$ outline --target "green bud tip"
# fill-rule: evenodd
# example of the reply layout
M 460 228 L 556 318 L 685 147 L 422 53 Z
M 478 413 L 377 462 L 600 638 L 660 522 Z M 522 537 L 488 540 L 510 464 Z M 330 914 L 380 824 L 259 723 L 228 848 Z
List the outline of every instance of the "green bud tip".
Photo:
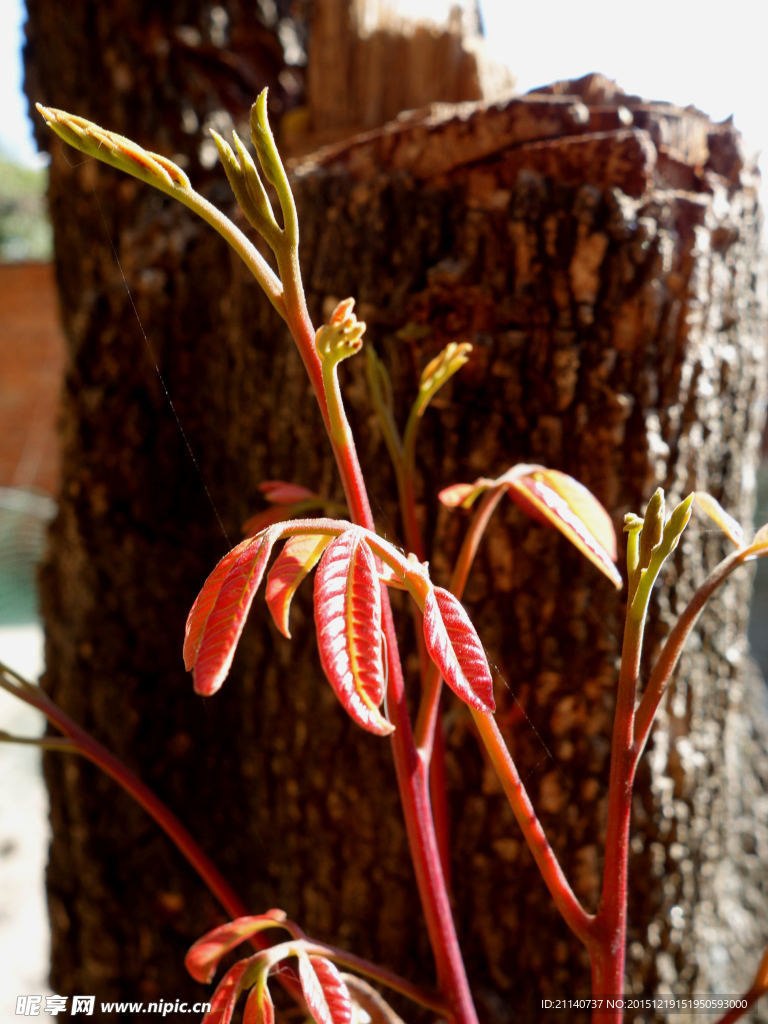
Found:
M 624 518 L 624 532 L 630 533 L 642 529 L 645 520 L 633 513 L 627 513 Z
M 663 538 L 666 545 L 671 544 L 670 550 L 674 550 L 683 531 L 691 518 L 693 501 L 695 497 L 695 493 L 691 493 L 675 508 L 671 516 L 664 529 L 664 534 Z
M 420 386 L 422 390 L 429 390 L 441 384 L 460 369 L 467 362 L 473 346 L 469 343 L 458 343 L 452 342 L 437 356 L 428 363 L 421 374 Z
M 268 91 L 265 87 L 252 107 L 250 121 L 251 137 L 264 173 L 268 181 L 277 187 L 278 183 L 285 176 L 272 132 L 269 125 L 267 110 L 267 97 Z
M 643 528 L 640 536 L 638 557 L 639 561 L 639 567 L 644 569 L 649 565 L 653 551 L 661 541 L 664 526 L 665 498 L 663 488 L 658 488 L 649 501 L 646 510 Z

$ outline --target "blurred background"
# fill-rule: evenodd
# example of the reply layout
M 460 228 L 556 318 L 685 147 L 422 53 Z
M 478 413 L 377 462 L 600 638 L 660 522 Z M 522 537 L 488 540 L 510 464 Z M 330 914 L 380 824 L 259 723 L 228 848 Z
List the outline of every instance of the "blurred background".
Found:
M 641 6 L 594 0 L 578 5 L 560 0 L 538 5 L 507 0 L 483 0 L 458 6 L 442 0 L 380 1 L 361 5 L 357 45 L 376 55 L 377 33 L 426 34 L 433 48 L 459 46 L 461 59 L 453 62 L 453 77 L 438 85 L 421 66 L 424 101 L 478 98 L 461 78 L 470 73 L 482 96 L 491 99 L 599 70 L 631 94 L 700 108 L 717 121 L 733 116 L 749 150 L 764 149 L 768 136 L 764 89 L 764 43 L 768 30 L 768 5 L 735 0 L 724 14 L 722 4 L 652 0 Z M 0 659 L 34 679 L 43 666 L 42 634 L 37 621 L 35 573 L 57 492 L 57 397 L 64 365 L 64 343 L 58 323 L 50 228 L 46 214 L 46 158 L 37 153 L 22 87 L 25 9 L 22 0 L 0 0 L 0 297 Z M 47 836 L 46 800 L 35 750 L 0 746 L 0 969 L 0 1000 L 19 993 L 46 993 L 47 935 L 43 881 Z M 294 106 L 284 114 L 281 139 L 287 151 L 300 154 L 396 116 L 400 109 L 395 87 L 371 92 L 363 81 L 358 95 L 333 95 L 306 64 L 305 40 L 272 0 L 254 0 L 262 23 L 276 27 L 289 73 L 280 72 L 285 95 L 298 97 Z M 768 671 L 768 631 L 758 628 L 768 612 L 768 588 L 762 580 L 756 591 L 751 632 L 752 649 L 764 672 Z M 0 701 L 0 728 L 30 736 L 43 731 L 36 715 L 9 699 Z M 216 160 L 215 151 L 191 109 L 182 128 L 188 134 L 199 133 L 199 161 L 204 168 Z M 756 521 L 768 519 L 768 473 L 761 474 Z M 217 31 L 226 33 L 227 13 L 215 5 L 210 12 L 211 44 Z M 199 30 L 183 26 L 188 46 L 200 45 Z M 669 43 L 666 51 L 657 44 L 661 30 Z M 324 31 L 335 32 L 332 19 Z M 420 95 L 418 81 L 410 95 Z

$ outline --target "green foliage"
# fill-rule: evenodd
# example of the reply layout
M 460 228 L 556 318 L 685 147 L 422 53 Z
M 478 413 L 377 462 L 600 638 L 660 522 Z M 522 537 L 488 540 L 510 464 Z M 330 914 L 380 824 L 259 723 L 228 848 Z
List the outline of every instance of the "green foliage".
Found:
M 47 213 L 46 194 L 48 175 L 47 169 L 33 169 L 22 166 L 0 155 L 0 262 L 13 262 L 27 260 L 49 260 L 52 256 L 52 232 Z

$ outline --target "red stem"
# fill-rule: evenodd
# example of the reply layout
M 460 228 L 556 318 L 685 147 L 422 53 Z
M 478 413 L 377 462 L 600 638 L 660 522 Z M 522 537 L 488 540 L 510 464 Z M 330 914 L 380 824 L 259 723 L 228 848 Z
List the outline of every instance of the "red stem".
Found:
M 635 693 L 639 671 L 645 615 L 640 619 L 633 617 L 629 605 L 625 629 L 611 752 L 603 886 L 600 905 L 595 919 L 594 936 L 598 942 L 591 948 L 593 996 L 622 996 L 624 987 L 625 951 L 626 944 L 628 859 L 632 793 L 636 764 L 633 747 Z M 618 1009 L 614 1014 L 609 1014 L 607 1020 L 621 1021 L 623 1013 Z M 606 1023 L 606 1014 L 601 1014 L 596 1020 Z
M 57 727 L 68 737 L 72 745 L 67 752 L 78 753 L 99 767 L 116 782 L 153 818 L 195 870 L 209 890 L 232 919 L 247 916 L 248 910 L 209 858 L 177 818 L 151 790 L 113 754 L 91 737 L 37 687 L 18 676 L 5 666 L 0 668 L 19 680 L 19 686 L 0 679 L 0 686 L 43 713 L 49 722 Z M 302 988 L 291 971 L 282 971 L 279 979 L 282 986 L 295 1000 L 300 1008 L 306 1008 Z M 255 934 L 248 940 L 256 951 L 266 950 L 272 944 L 263 934 Z
M 429 798 L 428 768 L 416 750 L 407 706 L 398 646 L 387 589 L 382 583 L 382 630 L 385 636 L 388 664 L 387 710 L 395 729 L 391 737 L 394 760 L 407 832 L 418 886 L 434 956 L 440 989 L 448 1005 L 450 1017 L 459 1024 L 476 1024 L 477 1020 L 457 939 L 441 865 Z M 315 347 L 315 334 L 304 303 L 297 265 L 281 269 L 289 314 L 288 323 L 309 374 L 325 423 L 329 425 L 328 406 L 322 379 L 321 361 Z M 372 532 L 375 528 L 365 485 L 354 444 L 333 446 L 352 521 Z
M 576 936 L 588 946 L 593 944 L 592 931 L 594 920 L 582 907 L 572 890 L 552 849 L 540 823 L 495 720 L 492 716 L 472 711 L 476 725 L 522 831 L 557 907 Z M 461 598 L 481 540 L 491 516 L 508 488 L 504 485 L 486 492 L 470 524 L 451 577 L 450 589 L 457 598 Z M 435 733 L 436 710 L 441 688 L 441 679 L 436 666 L 432 665 L 417 725 L 417 734 L 420 752 L 431 747 Z
M 442 870 L 449 896 L 451 892 L 451 875 L 450 812 L 448 798 L 448 779 L 446 759 L 445 737 L 442 725 L 438 722 L 434 737 L 432 756 L 429 762 L 429 790 L 434 824 Z
M 636 713 L 634 708 L 642 645 L 644 618 L 638 622 L 628 611 L 624 640 L 613 737 L 605 853 L 605 870 L 601 903 L 595 923 L 596 948 L 592 951 L 593 995 L 622 995 L 624 982 L 627 906 L 627 881 L 632 790 L 638 762 L 647 741 L 656 711 L 678 662 L 685 643 L 708 599 L 734 569 L 748 560 L 766 554 L 766 548 L 759 544 L 735 552 L 721 562 L 698 589 L 673 628 L 655 665 Z M 740 1014 L 726 1015 L 723 1022 L 737 1019 Z M 595 1019 L 606 1024 L 605 1014 Z M 618 1022 L 622 1016 L 618 1012 L 614 1019 Z
M 418 750 L 429 771 L 429 790 L 435 830 L 444 879 L 449 893 L 451 888 L 450 817 L 448 802 L 446 756 L 444 737 L 441 729 L 435 727 L 439 714 L 440 692 L 440 680 L 436 667 L 428 655 L 424 638 L 422 613 L 415 603 L 410 601 L 419 658 L 421 682 L 420 715 L 422 705 L 426 702 L 430 709 L 431 719 L 431 731 L 429 747 L 417 743 Z M 422 563 L 425 559 L 425 549 L 416 511 L 415 484 L 412 446 L 414 438 L 412 437 L 402 467 L 400 478 L 400 502 L 406 546 Z
M 639 759 L 646 744 L 657 709 L 681 655 L 685 643 L 709 598 L 737 567 L 744 563 L 750 556 L 754 557 L 759 553 L 750 548 L 735 551 L 718 564 L 698 589 L 670 632 L 646 686 L 636 714 L 634 730 L 634 744 L 635 762 Z
M 595 919 L 585 911 L 574 894 L 552 849 L 540 823 L 493 715 L 470 708 L 474 720 L 495 768 L 519 825 L 555 903 L 569 927 L 582 942 L 590 948 L 594 945 L 593 929 Z
M 716 1024 L 733 1024 L 752 1008 L 755 1003 L 764 993 L 759 991 L 748 991 L 741 999 L 745 1000 L 747 1004 L 744 1008 L 732 1009 L 725 1014 Z
M 729 1010 L 716 1024 L 732 1024 L 751 1008 L 758 999 L 768 991 L 768 948 L 763 953 L 753 982 L 749 989 L 741 998 L 747 1005 L 743 1008 Z
M 248 910 L 209 858 L 177 818 L 143 782 L 115 756 L 82 729 L 38 688 L 27 684 L 19 686 L 5 684 L 5 688 L 22 700 L 41 711 L 51 723 L 72 741 L 78 752 L 104 771 L 135 799 L 166 833 L 230 916 L 234 918 L 248 915 Z

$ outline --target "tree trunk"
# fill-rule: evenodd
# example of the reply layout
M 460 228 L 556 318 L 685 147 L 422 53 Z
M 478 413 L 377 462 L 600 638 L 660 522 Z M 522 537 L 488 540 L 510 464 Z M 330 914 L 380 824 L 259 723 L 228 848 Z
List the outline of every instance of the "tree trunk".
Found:
M 181 208 L 113 172 L 52 145 L 51 193 L 62 309 L 71 353 L 64 396 L 62 489 L 42 584 L 47 637 L 47 688 L 61 706 L 134 767 L 186 823 L 255 912 L 280 905 L 308 931 L 430 984 L 433 972 L 408 857 L 388 746 L 351 725 L 320 674 L 308 586 L 292 612 L 292 642 L 280 638 L 257 599 L 229 680 L 213 700 L 194 698 L 179 655 L 186 613 L 207 573 L 260 501 L 257 483 L 278 476 L 340 498 L 340 488 L 302 366 L 277 316 L 222 241 Z M 303 233 L 302 262 L 314 320 L 350 293 L 393 377 L 401 423 L 425 362 L 449 340 L 472 340 L 474 357 L 421 425 L 420 499 L 435 581 L 445 584 L 466 518 L 438 507 L 435 495 L 446 484 L 498 473 L 522 458 L 567 470 L 590 487 L 616 517 L 638 510 L 659 482 L 679 498 L 694 487 L 709 490 L 744 521 L 750 517 L 764 375 L 754 174 L 742 166 L 736 133 L 693 112 L 609 94 L 593 80 L 459 116 L 426 113 L 305 163 L 295 179 Z M 757 851 L 767 838 L 759 810 L 766 762 L 763 737 L 747 709 L 752 685 L 743 638 L 750 583 L 745 573 L 721 592 L 690 645 L 639 780 L 634 823 L 629 984 L 737 993 L 757 963 L 765 917 Z M 498 715 L 566 872 L 590 907 L 596 899 L 623 598 L 553 532 L 529 522 L 511 505 L 496 514 L 465 599 L 500 674 Z M 180 967 L 185 948 L 222 913 L 150 820 L 89 764 L 46 757 L 54 833 L 48 878 L 54 936 L 52 984 L 60 993 L 93 992 L 100 998 L 203 997 Z M 588 992 L 586 956 L 556 915 L 465 716 L 446 700 L 455 914 L 477 1004 L 487 1022 L 538 1015 L 531 1001 L 548 992 Z M 164 17 L 123 33 L 111 7 L 31 1 L 28 90 L 169 154 L 186 151 L 206 195 L 230 213 L 233 205 L 217 170 L 205 176 L 187 136 L 172 127 L 192 82 L 210 98 L 212 117 L 221 92 L 190 33 L 180 51 Z M 361 359 L 343 370 L 345 393 L 381 529 L 395 538 L 399 531 L 393 479 L 368 403 Z M 693 586 L 723 550 L 722 538 L 696 522 L 659 591 L 648 632 L 651 655 Z M 409 687 L 415 698 L 417 663 L 406 606 L 398 601 Z M 216 75 L 238 66 L 213 45 Z

